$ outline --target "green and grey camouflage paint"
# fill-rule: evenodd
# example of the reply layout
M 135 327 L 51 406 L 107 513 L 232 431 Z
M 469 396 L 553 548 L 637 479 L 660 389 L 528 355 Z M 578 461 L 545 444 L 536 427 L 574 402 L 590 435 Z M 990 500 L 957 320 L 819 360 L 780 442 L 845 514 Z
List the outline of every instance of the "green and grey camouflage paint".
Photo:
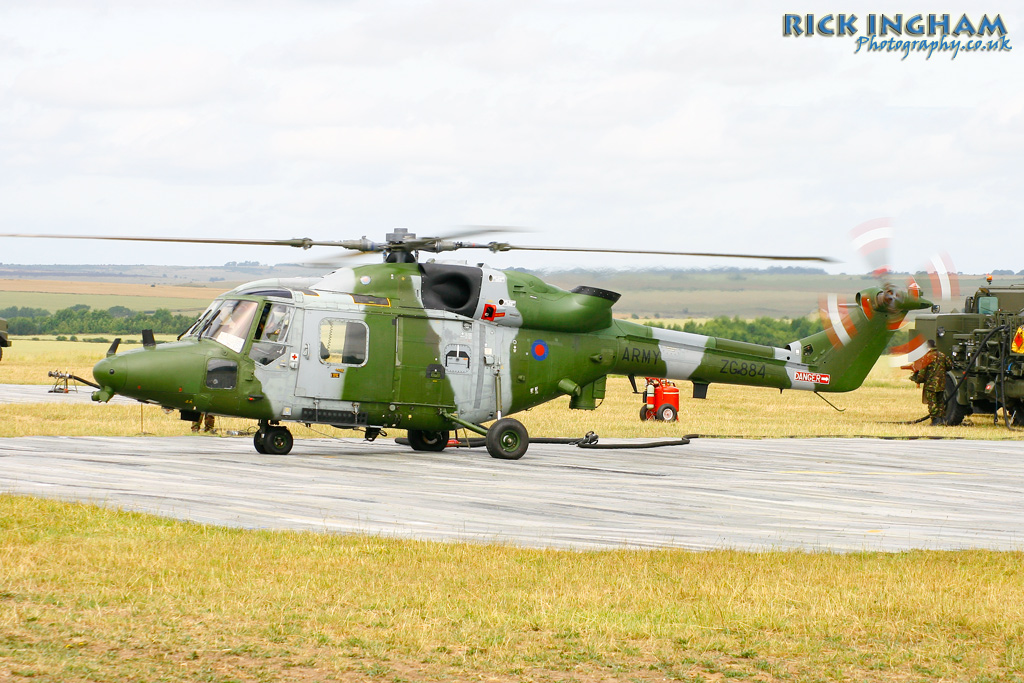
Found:
M 93 372 L 101 389 L 93 397 L 104 402 L 116 393 L 180 410 L 186 418 L 205 412 L 263 420 L 444 431 L 454 427 L 453 418 L 477 425 L 569 394 L 571 408 L 594 409 L 604 396 L 606 378 L 609 374 L 655 376 L 694 382 L 694 395 L 703 396 L 709 384 L 720 383 L 827 392 L 857 389 L 907 312 L 931 305 L 907 292 L 873 288 L 858 293 L 856 306 L 842 312 L 843 325 L 778 348 L 649 327 L 611 317 L 618 294 L 586 286 L 567 292 L 526 273 L 457 264 L 428 262 L 379 264 L 341 269 L 321 278 L 263 280 L 244 285 L 219 297 L 179 342 L 124 352 L 98 362 Z

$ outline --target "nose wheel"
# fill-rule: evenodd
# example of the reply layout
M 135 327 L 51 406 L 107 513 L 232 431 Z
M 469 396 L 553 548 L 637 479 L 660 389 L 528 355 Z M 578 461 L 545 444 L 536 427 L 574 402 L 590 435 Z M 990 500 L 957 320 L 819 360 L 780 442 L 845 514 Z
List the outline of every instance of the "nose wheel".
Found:
M 282 455 L 288 454 L 292 448 L 294 441 L 293 437 L 287 428 L 281 426 L 261 425 L 255 434 L 253 442 L 255 450 L 261 454 Z

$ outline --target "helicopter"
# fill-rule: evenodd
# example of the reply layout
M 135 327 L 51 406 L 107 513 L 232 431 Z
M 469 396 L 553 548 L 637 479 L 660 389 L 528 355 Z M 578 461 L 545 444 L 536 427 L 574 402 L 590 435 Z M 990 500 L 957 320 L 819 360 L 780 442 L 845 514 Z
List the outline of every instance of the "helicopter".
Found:
M 412 450 L 434 452 L 447 448 L 451 431 L 461 428 L 485 437 L 487 452 L 496 459 L 517 460 L 525 454 L 531 441 L 524 425 L 510 415 L 568 394 L 570 409 L 594 410 L 605 396 L 608 375 L 659 377 L 692 382 L 694 398 L 706 398 L 710 384 L 718 383 L 822 392 L 847 392 L 859 387 L 908 312 L 932 306 L 916 289 L 885 284 L 859 291 L 851 305 L 828 300 L 825 330 L 779 348 L 646 326 L 612 317 L 618 293 L 587 285 L 564 291 L 529 273 L 434 259 L 420 262 L 419 254 L 472 249 L 664 254 L 829 262 L 821 257 L 622 250 L 584 247 L 532 247 L 500 242 L 475 243 L 449 237 L 422 237 L 398 227 L 380 243 L 368 239 L 328 241 L 56 235 L 6 235 L 2 236 L 291 246 L 306 249 L 319 245 L 383 255 L 383 263 L 338 268 L 320 277 L 267 279 L 246 283 L 220 295 L 175 342 L 156 345 L 151 331 L 144 331 L 142 347 L 118 354 L 119 338 L 92 370 L 98 388 L 92 400 L 106 402 L 117 394 L 179 411 L 182 420 L 197 421 L 203 413 L 257 420 L 253 443 L 257 452 L 285 456 L 293 447 L 294 439 L 284 422 L 362 429 L 371 442 L 386 428 L 405 429 Z

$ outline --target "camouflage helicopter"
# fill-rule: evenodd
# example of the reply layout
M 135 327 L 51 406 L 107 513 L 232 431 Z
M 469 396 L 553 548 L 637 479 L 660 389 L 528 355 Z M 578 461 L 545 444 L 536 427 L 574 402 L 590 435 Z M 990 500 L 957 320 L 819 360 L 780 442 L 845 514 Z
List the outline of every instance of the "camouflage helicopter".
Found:
M 288 454 L 294 441 L 284 421 L 363 429 L 372 441 L 384 427 L 405 429 L 414 451 L 441 451 L 448 445 L 450 430 L 462 428 L 484 436 L 491 457 L 512 460 L 522 457 L 530 444 L 527 429 L 510 415 L 564 395 L 570 396 L 570 409 L 594 410 L 605 394 L 607 375 L 650 376 L 692 381 L 694 398 L 705 398 L 710 384 L 719 383 L 825 392 L 845 392 L 858 388 L 907 312 L 932 306 L 914 290 L 887 285 L 861 290 L 850 305 L 829 299 L 826 330 L 779 348 L 656 328 L 613 318 L 612 309 L 620 294 L 584 285 L 567 292 L 529 274 L 455 262 L 418 261 L 419 252 L 438 253 L 464 249 L 642 253 L 815 261 L 823 258 L 517 246 L 504 242 L 477 243 L 437 237 L 422 238 L 398 228 L 380 244 L 367 239 L 334 241 L 189 238 L 84 237 L 72 238 L 293 246 L 325 246 L 384 255 L 384 263 L 339 268 L 322 277 L 270 279 L 249 282 L 219 296 L 176 342 L 156 345 L 151 333 L 143 335 L 143 347 L 118 354 L 118 339 L 92 370 L 99 388 L 92 399 L 105 402 L 118 394 L 180 411 L 182 420 L 196 421 L 203 412 L 258 420 L 253 446 L 259 453 Z M 17 235 L 28 237 L 73 237 L 48 235 Z

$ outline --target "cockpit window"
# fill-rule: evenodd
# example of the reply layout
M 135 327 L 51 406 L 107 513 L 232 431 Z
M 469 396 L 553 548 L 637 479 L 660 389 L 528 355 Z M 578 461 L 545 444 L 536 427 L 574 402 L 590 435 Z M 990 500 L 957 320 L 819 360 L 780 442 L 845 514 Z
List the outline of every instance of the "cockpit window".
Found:
M 258 306 L 257 302 L 237 300 L 225 300 L 217 311 L 211 322 L 209 322 L 205 330 L 200 329 L 200 335 L 211 339 L 236 352 L 240 352 L 253 322 Z

